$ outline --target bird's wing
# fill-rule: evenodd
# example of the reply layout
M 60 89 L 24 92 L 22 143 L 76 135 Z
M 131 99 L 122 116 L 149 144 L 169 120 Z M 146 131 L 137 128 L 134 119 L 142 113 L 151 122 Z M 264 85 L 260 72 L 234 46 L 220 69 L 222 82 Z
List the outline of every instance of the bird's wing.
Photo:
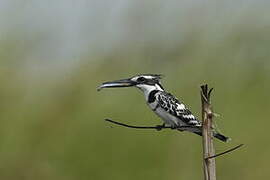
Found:
M 169 93 L 163 91 L 161 92 L 156 94 L 156 97 L 158 105 L 159 106 L 172 115 L 177 117 L 182 121 L 188 125 L 195 126 L 201 126 L 201 122 L 197 119 L 196 118 L 189 109 L 187 109 L 183 103 L 182 103 L 172 95 Z

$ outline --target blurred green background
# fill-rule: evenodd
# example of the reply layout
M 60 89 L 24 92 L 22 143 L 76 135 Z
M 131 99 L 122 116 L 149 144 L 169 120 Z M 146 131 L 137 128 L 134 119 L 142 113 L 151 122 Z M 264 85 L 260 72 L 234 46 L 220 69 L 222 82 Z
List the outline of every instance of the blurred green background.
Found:
M 216 142 L 216 151 L 220 152 L 244 142 L 245 147 L 217 159 L 217 176 L 219 180 L 236 179 L 270 179 L 269 165 L 270 151 L 269 137 L 270 79 L 270 38 L 269 3 L 265 1 L 228 1 L 224 2 L 206 1 L 124 1 L 64 1 L 11 1 L 3 0 L 0 4 L 0 108 L 0 180 L 63 180 L 148 179 L 162 180 L 173 179 L 203 179 L 201 138 L 189 133 L 166 130 L 159 132 L 148 130 L 136 130 L 117 127 L 104 122 L 104 117 L 135 125 L 156 125 L 161 123 L 160 119 L 152 113 L 146 104 L 142 94 L 134 88 L 120 89 L 106 89 L 98 93 L 95 88 L 104 81 L 120 79 L 143 73 L 158 73 L 166 75 L 162 83 L 167 90 L 186 103 L 193 113 L 200 117 L 200 103 L 199 88 L 201 84 L 207 83 L 214 88 L 213 103 L 215 112 L 221 115 L 216 121 L 221 132 L 231 137 L 232 141 L 228 143 Z

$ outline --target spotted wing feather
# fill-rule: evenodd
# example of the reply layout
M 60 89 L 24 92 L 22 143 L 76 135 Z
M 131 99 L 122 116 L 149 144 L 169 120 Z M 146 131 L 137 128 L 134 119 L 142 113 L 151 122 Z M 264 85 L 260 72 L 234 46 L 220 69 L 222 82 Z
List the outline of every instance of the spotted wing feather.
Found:
M 201 122 L 198 120 L 196 118 L 189 109 L 187 109 L 183 103 L 182 103 L 172 95 L 169 93 L 162 91 L 164 92 L 157 93 L 156 96 L 158 105 L 166 111 L 172 115 L 177 117 L 182 121 L 188 125 L 197 126 L 201 126 Z

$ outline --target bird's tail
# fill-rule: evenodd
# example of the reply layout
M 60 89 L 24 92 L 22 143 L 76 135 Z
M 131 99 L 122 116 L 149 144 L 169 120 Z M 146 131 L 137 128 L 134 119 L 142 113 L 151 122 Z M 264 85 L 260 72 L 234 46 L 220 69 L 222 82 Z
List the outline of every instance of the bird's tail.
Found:
M 214 137 L 224 142 L 226 142 L 230 141 L 230 138 L 221 134 L 217 132 L 214 132 L 213 135 Z
M 218 139 L 224 142 L 228 142 L 230 139 L 230 138 L 223 135 L 217 132 L 213 132 L 213 136 Z M 202 132 L 194 132 L 194 133 L 199 135 L 202 136 Z

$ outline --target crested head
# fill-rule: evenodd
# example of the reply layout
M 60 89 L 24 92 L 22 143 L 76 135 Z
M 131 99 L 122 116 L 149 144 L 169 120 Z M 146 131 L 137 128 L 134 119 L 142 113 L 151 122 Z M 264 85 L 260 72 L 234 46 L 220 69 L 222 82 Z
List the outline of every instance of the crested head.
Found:
M 160 74 L 140 74 L 135 76 L 134 76 L 131 78 L 129 78 L 133 81 L 138 83 L 139 84 L 145 83 L 146 85 L 146 83 L 149 84 L 159 83 L 161 79 L 164 76 Z
M 137 82 L 135 86 L 141 90 L 142 90 L 146 97 L 148 97 L 149 93 L 154 90 L 164 91 L 164 90 L 161 84 L 160 85 L 160 81 L 162 77 L 162 75 L 158 74 L 139 74 L 141 75 L 137 75 L 131 78 L 131 81 Z

